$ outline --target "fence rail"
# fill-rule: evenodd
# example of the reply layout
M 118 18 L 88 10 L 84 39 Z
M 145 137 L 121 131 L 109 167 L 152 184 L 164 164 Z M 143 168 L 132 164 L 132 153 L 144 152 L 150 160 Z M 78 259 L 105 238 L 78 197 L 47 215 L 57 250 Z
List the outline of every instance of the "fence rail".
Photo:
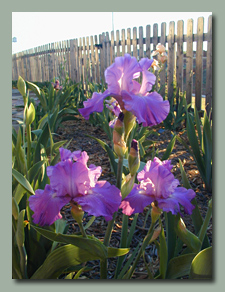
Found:
M 166 23 L 161 23 L 161 36 L 158 35 L 158 24 L 153 24 L 153 35 L 151 35 L 151 25 L 146 25 L 145 38 L 143 35 L 143 27 L 121 30 L 121 36 L 119 30 L 100 34 L 99 36 L 86 37 L 48 44 L 12 55 L 12 79 L 17 81 L 19 74 L 26 80 L 36 82 L 51 81 L 54 77 L 63 76 L 66 71 L 70 79 L 76 82 L 82 81 L 85 87 L 87 82 L 104 83 L 104 72 L 106 68 L 112 64 L 116 56 L 120 56 L 129 53 L 134 56 L 139 60 L 144 57 L 151 58 L 151 52 L 156 49 L 157 44 L 160 43 L 166 46 L 168 54 L 168 59 L 164 68 L 157 76 L 158 84 L 157 82 L 158 89 L 163 97 L 167 94 L 168 99 L 172 99 L 174 92 L 173 84 L 175 80 L 178 94 L 186 91 L 186 98 L 188 103 L 193 102 L 193 95 L 196 107 L 199 111 L 205 104 L 208 112 L 212 106 L 212 16 L 208 17 L 208 31 L 204 33 L 204 17 L 199 17 L 197 23 L 197 33 L 193 34 L 193 20 L 189 19 L 187 23 L 187 31 L 184 35 L 184 22 L 181 20 L 177 22 L 177 31 L 175 35 L 175 22 L 170 22 L 168 35 L 166 32 Z M 203 51 L 203 43 L 207 43 L 207 50 Z M 184 44 L 186 44 L 186 49 L 184 52 Z M 202 101 L 205 95 L 204 104 Z

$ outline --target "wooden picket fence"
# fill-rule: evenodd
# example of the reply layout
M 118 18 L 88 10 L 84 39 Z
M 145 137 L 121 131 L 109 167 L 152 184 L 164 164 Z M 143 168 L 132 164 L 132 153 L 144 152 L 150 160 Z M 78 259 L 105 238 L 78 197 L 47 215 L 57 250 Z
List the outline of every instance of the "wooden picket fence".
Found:
M 174 82 L 176 82 L 177 95 L 186 91 L 187 103 L 194 102 L 198 110 L 202 109 L 203 99 L 208 111 L 212 108 L 212 16 L 208 17 L 208 31 L 204 33 L 204 17 L 199 17 L 197 23 L 197 34 L 193 34 L 193 20 L 189 19 L 187 23 L 187 31 L 184 35 L 184 24 L 183 20 L 177 21 L 177 31 L 175 35 L 175 22 L 169 22 L 169 32 L 166 34 L 166 23 L 161 23 L 161 35 L 158 37 L 158 24 L 153 24 L 153 35 L 151 35 L 151 26 L 147 24 L 146 29 L 145 37 L 143 37 L 143 27 L 133 28 L 133 33 L 131 38 L 131 29 L 128 28 L 125 37 L 125 29 L 121 29 L 121 38 L 120 31 L 103 33 L 97 37 L 98 35 L 48 44 L 12 55 L 12 79 L 17 81 L 19 74 L 26 80 L 36 82 L 50 81 L 55 77 L 65 77 L 66 72 L 68 77 L 75 82 L 83 82 L 84 88 L 88 89 L 87 82 L 104 83 L 104 70 L 112 64 L 116 56 L 122 56 L 126 53 L 133 55 L 139 60 L 144 57 L 151 58 L 152 51 L 156 49 L 157 44 L 160 43 L 166 46 L 168 55 L 168 59 L 163 69 L 157 76 L 157 88 L 162 96 L 171 99 L 174 95 Z M 207 51 L 203 51 L 203 42 L 207 42 Z M 196 51 L 192 50 L 194 42 L 196 45 Z M 186 51 L 182 48 L 186 42 Z

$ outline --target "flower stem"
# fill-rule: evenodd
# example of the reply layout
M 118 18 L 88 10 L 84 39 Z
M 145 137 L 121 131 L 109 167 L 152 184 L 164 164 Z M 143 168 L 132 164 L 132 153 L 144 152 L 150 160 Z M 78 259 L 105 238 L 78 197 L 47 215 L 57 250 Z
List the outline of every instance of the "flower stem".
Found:
M 87 236 L 84 228 L 82 222 L 80 223 L 78 223 L 81 233 L 82 233 L 83 237 L 87 238 Z
M 113 227 L 117 213 L 116 211 L 113 215 L 113 219 L 108 222 L 108 224 L 104 239 L 104 242 L 103 242 L 106 247 L 108 246 L 110 241 Z M 120 157 L 118 158 L 117 173 L 117 180 L 116 185 L 118 189 L 121 189 L 122 178 L 123 168 L 123 157 L 118 156 Z M 102 260 L 100 264 L 100 271 L 101 279 L 107 279 L 107 259 L 103 260 Z
M 31 166 L 31 129 L 29 123 L 26 127 L 27 141 L 27 170 L 29 170 Z
M 136 258 L 133 265 L 130 270 L 129 273 L 129 277 L 126 279 L 130 279 L 132 276 L 135 269 L 140 258 L 148 244 L 153 234 L 154 230 L 153 230 L 155 223 L 156 222 L 152 222 L 147 234 L 143 241 L 142 245 Z
M 107 246 L 109 245 L 109 243 L 111 236 L 112 231 L 114 223 L 117 213 L 118 212 L 115 212 L 112 220 L 108 222 L 108 224 L 104 240 L 104 245 Z M 119 157 L 118 161 L 117 172 L 117 180 L 116 185 L 118 189 L 121 189 L 122 176 L 123 168 L 123 157 Z
M 208 209 L 203 223 L 199 233 L 199 239 L 202 243 L 205 236 L 207 229 L 212 213 L 212 198 L 209 202 L 208 207 Z

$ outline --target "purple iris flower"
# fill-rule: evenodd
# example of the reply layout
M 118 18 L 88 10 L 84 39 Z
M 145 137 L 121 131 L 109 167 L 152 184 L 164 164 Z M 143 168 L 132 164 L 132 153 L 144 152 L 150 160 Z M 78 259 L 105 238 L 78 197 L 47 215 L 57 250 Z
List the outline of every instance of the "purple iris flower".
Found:
M 98 181 L 99 177 L 101 176 L 102 170 L 100 166 L 96 167 L 92 163 L 88 168 L 87 163 L 89 158 L 86 152 L 76 151 L 72 153 L 68 150 L 60 148 L 61 161 L 54 166 L 47 167 L 47 174 L 50 180 L 50 185 L 46 185 L 44 190 L 37 189 L 34 196 L 30 196 L 29 201 L 30 207 L 33 212 L 33 222 L 42 226 L 52 224 L 58 219 L 62 218 L 60 212 L 61 208 L 70 202 L 80 205 L 84 211 L 91 215 L 97 216 L 104 216 L 107 221 L 112 219 L 113 214 L 117 211 L 121 202 L 121 193 L 115 186 L 106 181 Z
M 172 166 L 170 160 L 161 161 L 159 158 L 155 157 L 153 161 L 148 161 L 142 171 L 138 173 L 137 178 L 140 184 L 135 184 L 132 190 L 128 196 L 123 200 L 120 206 L 124 214 L 129 215 L 136 213 L 141 213 L 145 207 L 149 205 L 153 202 L 157 202 L 159 208 L 166 212 L 172 212 L 172 214 L 176 214 L 180 212 L 180 205 L 184 206 L 184 213 L 191 214 L 194 207 L 190 201 L 195 197 L 195 192 L 191 189 L 187 189 L 183 187 L 178 187 L 179 181 L 173 177 L 175 176 L 171 172 Z
M 110 96 L 115 98 L 119 104 L 121 110 L 126 110 L 132 112 L 137 117 L 138 123 L 142 123 L 145 126 L 152 126 L 160 123 L 166 118 L 170 110 L 169 101 L 164 101 L 161 95 L 156 92 L 150 92 L 156 80 L 156 78 L 154 74 L 148 71 L 154 61 L 147 58 L 143 58 L 138 62 L 135 57 L 131 57 L 129 54 L 125 54 L 124 57 L 116 57 L 114 63 L 105 70 L 105 79 L 108 86 L 108 89 L 102 93 L 94 92 L 92 98 L 84 102 L 84 108 L 78 109 L 85 119 L 88 119 L 90 114 L 94 112 L 100 112 L 103 110 L 104 100 L 106 97 Z M 135 79 L 139 77 L 142 72 L 142 84 L 139 84 Z
M 117 101 L 113 98 L 110 100 L 106 100 L 106 106 L 113 114 L 114 115 L 116 116 L 113 120 L 109 122 L 109 126 L 112 128 L 114 128 L 115 124 L 120 113 L 122 112 L 120 107 Z

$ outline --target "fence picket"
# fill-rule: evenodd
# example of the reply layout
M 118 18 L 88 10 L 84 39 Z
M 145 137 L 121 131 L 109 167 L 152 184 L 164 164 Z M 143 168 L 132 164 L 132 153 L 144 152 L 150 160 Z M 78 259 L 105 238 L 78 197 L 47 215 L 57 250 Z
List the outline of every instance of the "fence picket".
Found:
M 120 37 L 119 30 L 117 30 L 116 33 L 116 45 L 117 51 L 116 55 L 117 57 L 120 56 L 120 46 L 119 41 L 120 43 Z
M 91 54 L 91 80 L 92 82 L 96 82 L 96 78 L 95 65 L 95 61 L 94 46 L 94 40 L 92 35 L 90 38 Z
M 138 57 L 137 46 L 137 29 L 135 26 L 133 29 L 133 39 L 132 43 L 133 47 L 133 55 L 136 59 Z
M 156 24 L 153 24 L 153 50 L 156 50 L 156 47 L 158 43 L 158 24 L 154 23 Z M 158 71 L 155 72 L 156 77 L 155 88 L 157 92 L 158 90 Z
M 122 47 L 122 56 L 124 56 L 125 52 L 125 29 L 122 29 L 122 39 L 121 43 Z
M 166 63 L 164 63 L 162 70 L 161 70 L 159 75 L 160 81 L 160 90 L 159 92 L 161 96 L 165 99 L 165 94 L 166 78 Z M 166 46 L 166 24 L 165 22 L 161 24 L 161 32 L 160 43 L 165 46 Z
M 130 54 L 131 54 L 131 30 L 129 27 L 127 30 L 127 53 Z
M 183 21 L 181 20 L 180 19 L 177 23 L 177 51 L 176 70 L 176 91 L 177 89 L 176 96 L 178 99 L 179 95 L 179 94 L 183 92 Z
M 198 19 L 197 32 L 197 43 L 196 58 L 196 62 L 195 79 L 196 77 L 195 84 L 195 104 L 198 111 L 201 110 L 202 89 L 202 66 L 203 46 L 203 29 L 204 21 L 203 17 L 199 17 Z
M 148 25 L 146 27 L 146 57 L 150 59 L 151 55 L 150 39 L 151 35 L 151 27 L 152 26 Z
M 187 22 L 187 43 L 186 62 L 186 98 L 187 104 L 190 104 L 192 102 L 193 84 L 193 21 L 194 20 L 190 19 Z
M 71 70 L 70 77 L 71 75 L 71 80 L 74 81 L 76 80 L 76 73 L 75 71 L 77 67 L 76 68 L 76 64 L 75 49 L 76 43 L 75 39 L 71 39 L 73 40 L 70 40 L 70 56 L 71 66 Z
M 207 71 L 206 78 L 206 109 L 209 116 L 212 105 L 212 16 L 209 16 L 208 21 L 208 32 L 207 51 L 207 68 L 206 73 Z
M 173 89 L 174 71 L 174 58 L 175 60 L 174 51 L 174 43 L 175 39 L 174 32 L 175 28 L 175 24 L 173 21 L 169 23 L 169 27 L 168 44 L 168 75 L 167 79 L 168 95 L 168 100 L 171 101 L 173 97 Z
M 139 60 L 144 57 L 143 44 L 143 27 L 139 27 Z
M 87 60 L 86 67 L 87 74 L 86 76 L 86 80 L 90 80 L 90 76 L 91 76 L 90 72 L 90 68 L 91 62 L 90 57 L 89 42 L 89 37 L 86 37 L 86 56 Z
M 197 24 L 197 34 L 193 34 L 193 19 L 187 20 L 187 31 L 185 35 L 183 31 L 184 21 L 178 21 L 177 26 L 177 34 L 175 35 L 175 26 L 174 22 L 169 22 L 169 28 L 168 35 L 166 35 L 166 24 L 161 22 L 161 36 L 158 35 L 158 24 L 153 24 L 153 34 L 151 37 L 151 26 L 147 24 L 145 33 L 142 26 L 139 27 L 137 33 L 137 27 L 129 28 L 121 30 L 121 40 L 119 29 L 114 34 L 114 31 L 103 33 L 98 36 L 93 36 L 43 45 L 29 50 L 17 53 L 12 55 L 12 79 L 18 79 L 19 74 L 26 80 L 43 82 L 52 80 L 55 76 L 65 78 L 67 73 L 70 79 L 77 82 L 83 81 L 100 83 L 104 82 L 104 70 L 113 63 L 116 56 L 122 56 L 127 52 L 139 60 L 144 57 L 151 58 L 151 50 L 155 50 L 159 42 L 168 48 L 168 59 L 164 68 L 157 75 L 156 89 L 162 96 L 171 100 L 173 97 L 173 88 L 174 76 L 176 76 L 178 93 L 186 90 L 186 96 L 187 104 L 191 104 L 193 92 L 195 95 L 195 103 L 199 111 L 201 108 L 202 93 L 206 95 L 206 105 L 208 115 L 212 106 L 212 15 L 208 19 L 208 31 L 204 34 L 203 27 L 204 19 L 200 17 Z M 203 48 L 203 41 L 207 43 L 207 55 Z M 183 51 L 184 42 L 187 46 L 186 55 Z M 197 49 L 194 53 L 194 44 L 197 44 Z M 66 70 L 61 70 L 63 65 Z M 203 77 L 203 69 L 204 71 L 204 80 Z

